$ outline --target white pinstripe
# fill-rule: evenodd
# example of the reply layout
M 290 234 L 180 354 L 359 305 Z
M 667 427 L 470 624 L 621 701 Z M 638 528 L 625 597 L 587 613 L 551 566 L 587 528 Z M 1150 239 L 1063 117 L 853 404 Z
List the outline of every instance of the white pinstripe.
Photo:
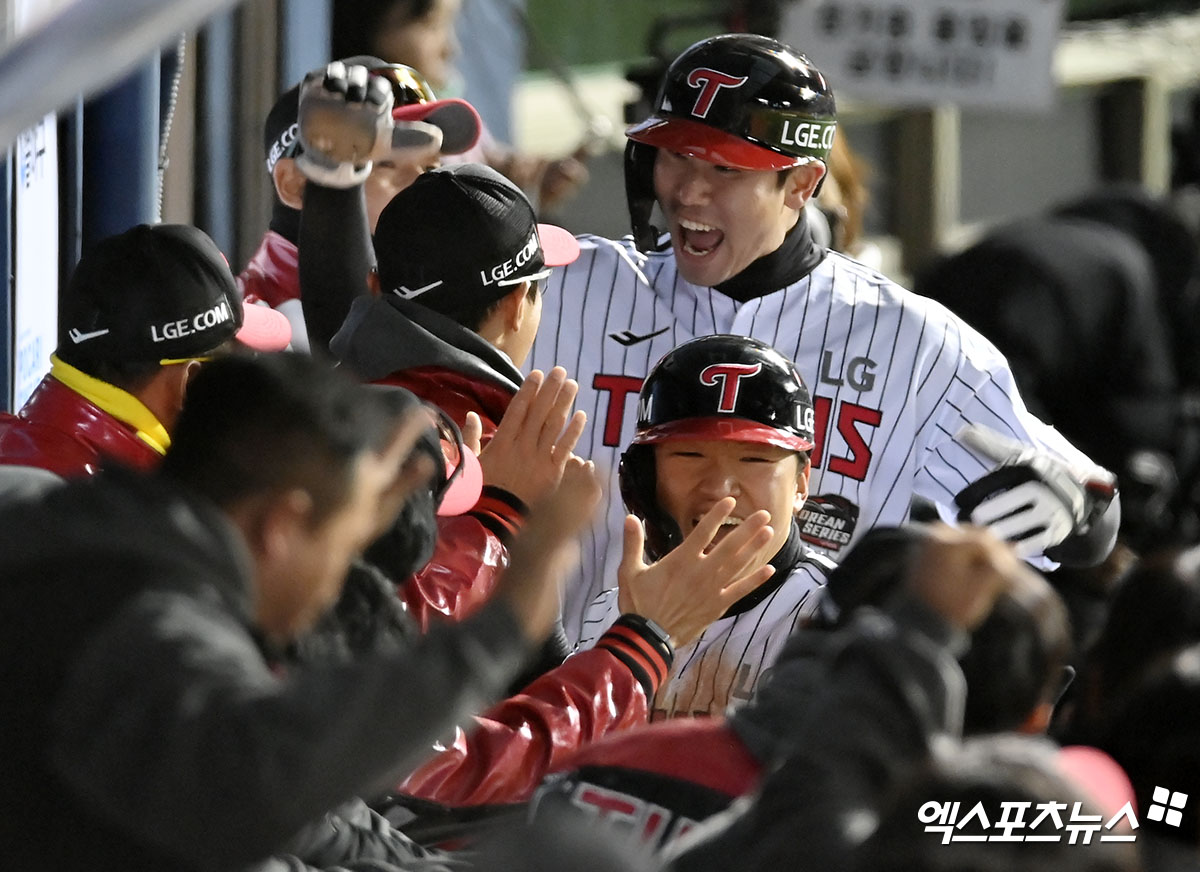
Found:
M 749 335 L 769 342 L 794 360 L 818 404 L 828 403 L 821 457 L 815 462 L 810 485 L 812 494 L 841 494 L 861 510 L 855 538 L 872 525 L 900 523 L 907 518 L 912 495 L 918 494 L 937 504 L 947 519 L 953 516 L 951 496 L 990 467 L 953 441 L 963 424 L 976 421 L 1021 441 L 1040 444 L 1075 464 L 1090 462 L 1052 429 L 1025 410 L 1004 357 L 983 337 L 939 304 L 906 291 L 883 276 L 843 255 L 831 253 L 805 279 L 744 304 L 678 276 L 672 251 L 639 254 L 628 237 L 618 242 L 584 235 L 581 256 L 573 265 L 557 270 L 544 302 L 542 323 L 528 366 L 543 369 L 561 363 L 580 384 L 578 407 L 588 411 L 590 424 L 576 451 L 613 471 L 605 518 L 585 540 L 582 567 L 568 590 L 564 618 L 569 637 L 582 638 L 584 611 L 603 588 L 613 585 L 620 556 L 622 507 L 615 481 L 620 448 L 603 444 L 610 393 L 592 386 L 596 374 L 644 377 L 652 364 L 677 344 L 697 336 L 718 333 Z M 617 443 L 626 446 L 634 434 L 636 395 L 625 400 Z M 668 326 L 666 333 L 627 347 L 609 336 L 626 330 L 641 337 Z M 860 418 L 879 412 L 879 424 Z

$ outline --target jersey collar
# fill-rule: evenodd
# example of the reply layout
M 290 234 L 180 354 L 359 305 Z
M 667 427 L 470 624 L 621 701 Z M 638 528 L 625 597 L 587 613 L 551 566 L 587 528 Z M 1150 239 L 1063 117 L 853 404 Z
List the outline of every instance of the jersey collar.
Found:
M 806 276 L 827 255 L 827 249 L 815 242 L 805 212 L 801 210 L 800 217 L 777 249 L 755 260 L 743 271 L 715 287 L 717 291 L 739 302 L 746 302 L 782 289 Z

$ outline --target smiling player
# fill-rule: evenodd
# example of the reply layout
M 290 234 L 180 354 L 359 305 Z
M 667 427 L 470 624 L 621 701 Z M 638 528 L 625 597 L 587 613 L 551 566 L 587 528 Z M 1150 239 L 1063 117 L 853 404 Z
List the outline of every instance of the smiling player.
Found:
M 677 649 L 671 672 L 655 696 L 653 718 L 723 713 L 728 705 L 746 701 L 798 621 L 813 612 L 832 563 L 803 545 L 796 517 L 808 494 L 814 413 L 808 390 L 790 361 L 764 343 L 744 337 L 721 335 L 694 339 L 669 352 L 651 371 L 639 395 L 637 434 L 622 457 L 619 474 L 622 497 L 632 515 L 626 519 L 620 589 L 601 593 L 585 617 L 585 636 L 592 639 L 621 613 L 637 608 L 637 597 L 648 585 L 629 583 L 648 569 L 642 559 L 643 550 L 660 572 L 667 563 L 700 562 L 716 551 L 716 543 L 694 554 L 687 546 L 714 511 L 726 513 L 711 542 L 718 543 L 743 524 L 769 513 L 771 534 L 756 550 L 748 566 L 772 568 L 763 581 L 731 606 L 694 641 Z M 679 569 L 663 573 L 663 583 L 679 583 L 685 573 Z
M 1020 556 L 1085 565 L 1103 560 L 1114 543 L 1119 516 L 1113 478 L 1026 409 L 1006 361 L 990 342 L 939 304 L 911 293 L 877 272 L 816 242 L 803 208 L 820 187 L 836 132 L 836 108 L 831 84 L 803 54 L 774 40 L 752 34 L 727 34 L 697 42 L 670 64 L 651 117 L 627 130 L 625 177 L 633 235 L 620 240 L 582 236 L 580 258 L 552 278 L 528 368 L 565 367 L 581 385 L 577 401 L 592 423 L 576 451 L 610 469 L 636 429 L 633 398 L 654 361 L 691 337 L 737 333 L 767 342 L 804 373 L 812 390 L 810 495 L 802 512 L 801 534 L 810 546 L 836 558 L 870 527 L 905 522 L 915 495 L 935 504 L 944 520 L 968 519 L 1015 543 Z M 582 632 L 582 615 L 599 591 L 615 583 L 623 506 L 610 497 L 607 522 L 585 538 L 583 566 L 568 591 L 564 617 L 569 632 Z M 650 224 L 656 204 L 665 219 L 665 233 Z M 978 438 L 983 427 L 1003 438 Z

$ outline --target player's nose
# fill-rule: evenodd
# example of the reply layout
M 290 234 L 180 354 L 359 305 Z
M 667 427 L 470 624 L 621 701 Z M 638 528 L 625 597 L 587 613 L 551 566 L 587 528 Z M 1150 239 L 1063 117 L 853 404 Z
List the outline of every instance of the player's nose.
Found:
M 675 185 L 675 195 L 680 204 L 690 206 L 706 204 L 711 196 L 711 187 L 704 175 L 703 168 L 700 161 L 694 158 L 687 158 L 679 169 Z
M 702 472 L 697 483 L 697 489 L 704 497 L 715 501 L 728 496 L 737 496 L 741 493 L 736 476 L 721 464 L 713 463 L 706 466 Z

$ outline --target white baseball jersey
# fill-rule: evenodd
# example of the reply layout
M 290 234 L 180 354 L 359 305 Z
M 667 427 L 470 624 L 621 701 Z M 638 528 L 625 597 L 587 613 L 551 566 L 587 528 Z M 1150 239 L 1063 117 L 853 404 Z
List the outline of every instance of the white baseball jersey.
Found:
M 612 471 L 613 483 L 607 492 L 606 517 L 584 537 L 581 567 L 567 589 L 563 620 L 569 637 L 581 639 L 583 613 L 601 590 L 616 585 L 624 510 L 616 483 L 619 456 L 635 433 L 637 391 L 650 368 L 671 348 L 694 337 L 718 333 L 754 336 L 794 360 L 813 397 L 816 423 L 809 502 L 800 517 L 805 540 L 834 558 L 869 527 L 906 521 L 914 493 L 932 501 L 947 520 L 954 519 L 953 495 L 993 467 L 954 440 L 965 424 L 976 422 L 1023 443 L 1040 445 L 1071 463 L 1090 467 L 1090 461 L 1053 429 L 1025 410 L 1005 359 L 989 341 L 940 304 L 905 290 L 884 276 L 839 253 L 830 252 L 808 275 L 781 289 L 744 303 L 680 277 L 672 250 L 640 254 L 629 237 L 618 241 L 583 235 L 579 260 L 556 271 L 545 297 L 542 321 L 527 367 L 544 369 L 561 364 L 581 385 L 576 405 L 588 413 L 589 425 L 575 451 Z
M 833 562 L 811 550 L 805 548 L 800 559 L 787 579 L 753 607 L 741 613 L 716 620 L 694 641 L 676 651 L 672 667 L 654 699 L 651 714 L 652 721 L 672 717 L 719 715 L 749 700 L 760 680 L 773 663 L 797 624 L 814 613 Z M 590 647 L 618 617 L 617 589 L 611 588 L 600 593 L 585 612 L 581 647 Z

